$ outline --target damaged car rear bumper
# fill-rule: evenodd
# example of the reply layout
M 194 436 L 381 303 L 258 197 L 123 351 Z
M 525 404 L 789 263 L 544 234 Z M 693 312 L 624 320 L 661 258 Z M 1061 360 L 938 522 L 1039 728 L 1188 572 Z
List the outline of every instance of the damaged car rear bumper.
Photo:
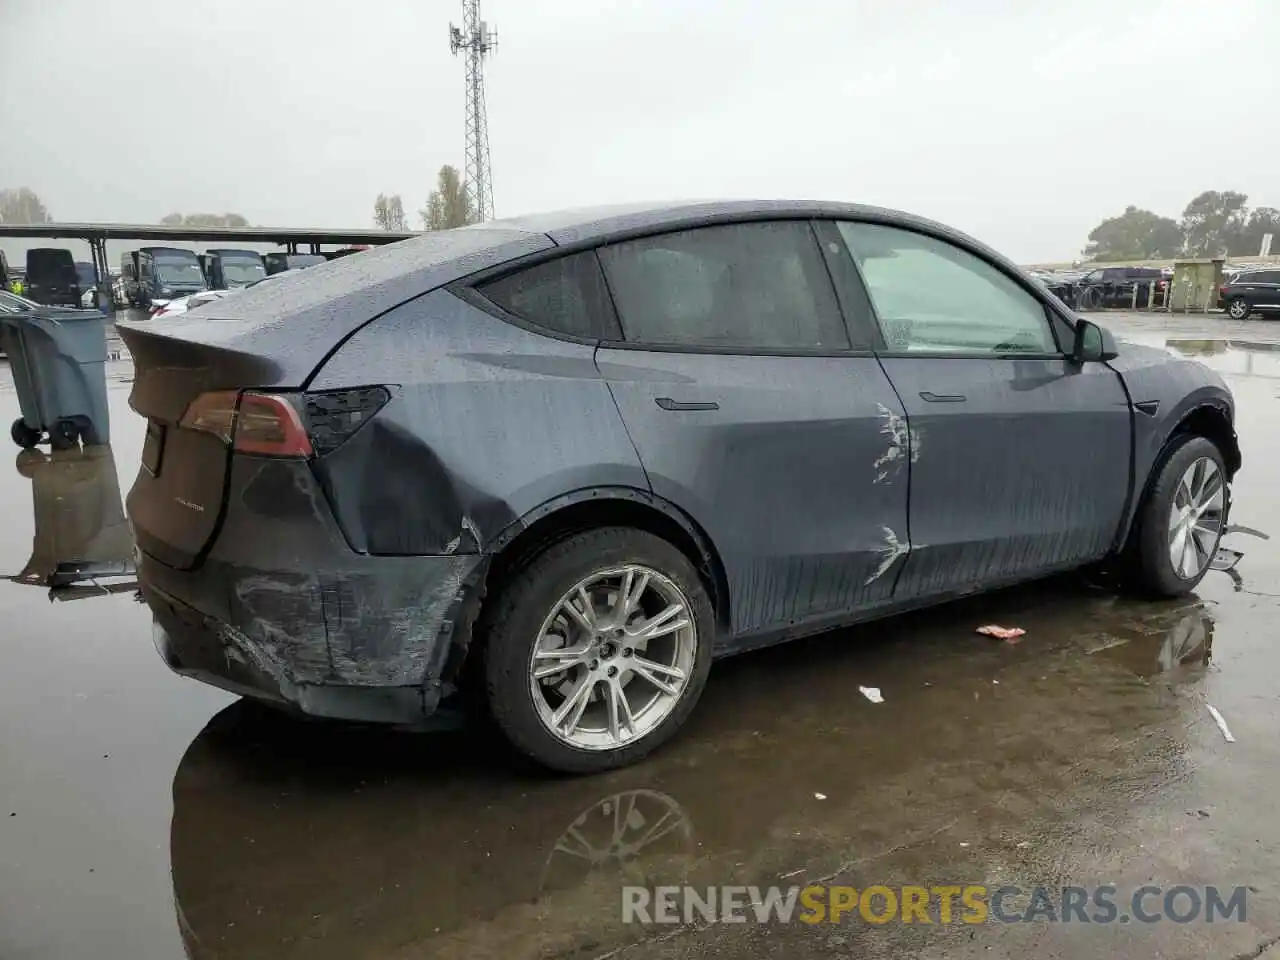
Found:
M 425 720 L 451 690 L 453 675 L 465 652 L 488 558 L 480 555 L 417 557 L 349 557 L 342 569 L 290 572 L 252 570 L 209 558 L 197 574 L 174 570 L 143 553 L 138 571 L 143 596 L 154 615 L 154 640 L 163 659 L 176 672 L 237 693 L 289 707 L 314 716 L 415 726 Z

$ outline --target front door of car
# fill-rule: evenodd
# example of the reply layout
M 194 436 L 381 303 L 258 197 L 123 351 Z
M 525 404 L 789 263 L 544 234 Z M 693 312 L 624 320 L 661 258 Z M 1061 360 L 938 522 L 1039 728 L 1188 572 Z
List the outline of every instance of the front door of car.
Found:
M 907 412 L 911 442 L 910 555 L 899 579 L 897 596 L 904 599 L 961 592 L 1088 562 L 1105 554 L 1116 536 L 1125 508 L 1130 482 L 1131 411 L 1119 375 L 1102 363 L 1077 364 L 1064 354 L 1044 302 L 1022 281 L 955 244 L 911 231 L 866 223 L 842 222 L 839 230 L 858 264 L 884 339 L 881 361 Z
M 906 548 L 907 458 L 904 412 L 870 347 L 865 329 L 851 341 L 812 226 L 803 220 L 713 226 L 637 239 L 602 248 L 598 254 L 616 304 L 625 342 L 599 348 L 596 363 L 610 386 L 655 493 L 684 509 L 705 531 L 720 553 L 727 575 L 734 635 L 769 632 L 805 622 L 843 619 L 852 610 L 868 610 L 888 601 Z

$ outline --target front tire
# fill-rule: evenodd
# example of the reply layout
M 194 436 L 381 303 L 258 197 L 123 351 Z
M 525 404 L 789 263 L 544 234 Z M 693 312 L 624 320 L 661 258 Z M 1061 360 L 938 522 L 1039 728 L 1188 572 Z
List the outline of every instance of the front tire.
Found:
M 1248 304 L 1243 298 L 1237 297 L 1232 299 L 1228 302 L 1227 309 L 1227 313 L 1232 319 L 1239 320 L 1246 320 L 1251 311 Z
M 487 701 L 496 724 L 517 749 L 546 767 L 569 773 L 597 772 L 635 762 L 669 739 L 683 723 L 701 695 L 710 667 L 716 625 L 707 592 L 689 559 L 666 540 L 632 528 L 603 528 L 579 533 L 555 543 L 512 577 L 481 616 Z
M 1138 517 L 1136 572 L 1139 587 L 1159 597 L 1176 597 L 1192 591 L 1208 571 L 1226 525 L 1230 502 L 1228 478 L 1222 453 L 1215 444 L 1202 436 L 1186 435 L 1175 440 L 1164 456 Z

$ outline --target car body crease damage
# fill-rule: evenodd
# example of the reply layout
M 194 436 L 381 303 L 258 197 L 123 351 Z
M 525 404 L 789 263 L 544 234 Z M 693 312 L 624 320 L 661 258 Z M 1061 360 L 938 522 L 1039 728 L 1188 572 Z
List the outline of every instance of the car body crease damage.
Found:
M 910 540 L 900 541 L 895 531 L 890 526 L 883 526 L 885 540 L 884 545 L 878 552 L 881 557 L 879 565 L 866 580 L 864 584 L 869 585 L 877 581 L 891 569 L 900 557 L 907 555 L 911 549 Z
M 880 431 L 887 441 L 887 449 L 873 462 L 873 468 L 876 472 L 875 483 L 895 480 L 900 476 L 903 464 L 909 460 L 913 463 L 918 461 L 921 447 L 920 431 L 912 429 L 907 417 L 893 411 L 882 403 L 877 403 L 877 408 L 884 422 Z

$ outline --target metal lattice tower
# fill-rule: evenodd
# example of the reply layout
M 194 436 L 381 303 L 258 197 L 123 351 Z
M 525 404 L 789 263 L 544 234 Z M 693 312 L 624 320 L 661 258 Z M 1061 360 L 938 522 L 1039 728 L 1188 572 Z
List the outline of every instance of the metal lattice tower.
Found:
M 465 51 L 466 81 L 466 106 L 465 167 L 466 193 L 479 220 L 484 222 L 494 217 L 489 141 L 484 86 L 484 60 L 497 46 L 497 36 L 480 17 L 480 0 L 462 0 L 463 24 L 461 30 L 450 23 L 450 47 L 455 56 L 460 50 Z

